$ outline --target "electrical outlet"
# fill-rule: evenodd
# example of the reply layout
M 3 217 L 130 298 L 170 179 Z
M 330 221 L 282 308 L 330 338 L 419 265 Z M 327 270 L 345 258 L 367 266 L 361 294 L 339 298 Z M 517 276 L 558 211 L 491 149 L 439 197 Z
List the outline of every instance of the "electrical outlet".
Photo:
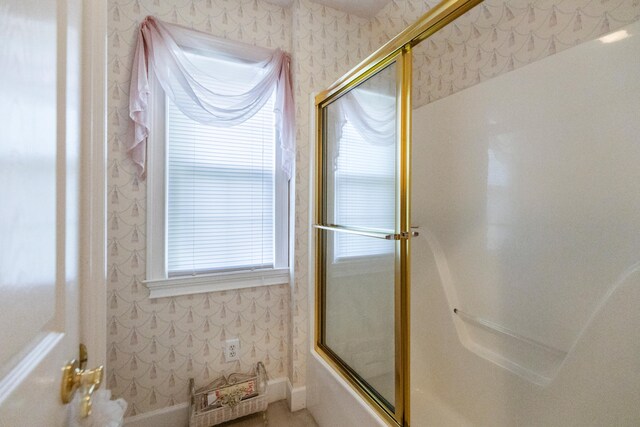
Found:
M 239 360 L 240 343 L 238 338 L 234 338 L 225 341 L 225 346 L 224 350 L 225 354 L 225 361 L 228 362 Z

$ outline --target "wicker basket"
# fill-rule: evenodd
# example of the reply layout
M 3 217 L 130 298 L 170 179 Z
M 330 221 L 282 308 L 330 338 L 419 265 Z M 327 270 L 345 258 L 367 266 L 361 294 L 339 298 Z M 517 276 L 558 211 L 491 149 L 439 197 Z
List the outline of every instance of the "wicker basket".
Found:
M 189 427 L 208 427 L 258 412 L 266 411 L 268 403 L 266 394 L 267 380 L 266 370 L 262 362 L 258 362 L 255 368 L 249 374 L 236 373 L 221 377 L 203 387 L 196 390 L 194 379 L 190 379 L 189 383 L 191 399 L 189 422 Z M 264 416 L 266 422 L 266 412 Z

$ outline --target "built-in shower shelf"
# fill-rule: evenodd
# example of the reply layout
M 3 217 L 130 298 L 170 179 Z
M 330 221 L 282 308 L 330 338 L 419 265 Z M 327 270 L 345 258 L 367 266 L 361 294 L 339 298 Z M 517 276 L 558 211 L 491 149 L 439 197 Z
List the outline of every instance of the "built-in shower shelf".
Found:
M 468 348 L 482 357 L 491 361 L 539 385 L 544 385 L 550 382 L 569 352 L 554 347 L 526 336 L 502 325 L 478 316 L 473 315 L 454 307 L 453 312 L 463 323 L 466 330 L 466 334 L 471 342 L 466 343 Z
M 462 311 L 457 308 L 454 308 L 454 313 L 458 315 L 463 320 L 489 330 L 496 333 L 503 334 L 512 338 L 523 342 L 564 358 L 568 354 L 565 351 L 552 347 L 513 331 L 503 326 L 485 319 L 471 315 Z

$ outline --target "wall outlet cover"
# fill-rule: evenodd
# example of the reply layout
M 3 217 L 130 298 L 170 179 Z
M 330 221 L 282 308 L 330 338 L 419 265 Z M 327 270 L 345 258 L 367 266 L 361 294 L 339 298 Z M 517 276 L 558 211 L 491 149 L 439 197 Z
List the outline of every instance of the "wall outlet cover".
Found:
M 238 338 L 233 338 L 225 341 L 224 351 L 225 357 L 225 361 L 228 362 L 239 360 L 240 343 Z

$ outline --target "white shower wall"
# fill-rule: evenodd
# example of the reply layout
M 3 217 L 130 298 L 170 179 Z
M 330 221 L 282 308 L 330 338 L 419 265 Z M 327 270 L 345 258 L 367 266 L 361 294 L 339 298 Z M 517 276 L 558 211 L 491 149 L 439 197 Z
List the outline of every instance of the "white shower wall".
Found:
M 479 84 L 554 55 L 638 20 L 640 16 L 640 2 L 624 0 L 586 2 L 577 0 L 557 2 L 542 2 L 488 0 L 414 49 L 414 107 L 418 108 Z M 452 375 L 465 360 L 447 365 L 441 357 L 442 366 L 432 365 L 430 358 L 425 356 L 432 345 L 429 340 L 420 338 L 443 335 L 451 337 L 452 328 L 451 317 L 442 286 L 425 287 L 419 280 L 412 288 L 413 314 L 422 313 L 426 317 L 412 318 L 412 331 L 423 335 L 414 338 L 413 369 L 419 379 L 412 389 L 412 425 L 467 425 L 471 423 L 457 405 L 468 405 L 473 411 L 483 406 L 490 412 L 518 398 L 514 396 L 508 401 L 499 401 L 499 395 L 487 396 L 485 389 L 471 388 L 466 395 L 473 396 L 473 392 L 486 393 L 477 400 L 467 399 L 460 402 L 449 388 L 444 387 L 436 394 L 426 381 L 435 381 L 441 385 L 452 379 L 459 380 L 460 376 Z M 310 408 L 321 425 L 342 426 L 371 426 L 375 418 L 360 399 L 345 391 L 346 384 L 336 377 L 329 377 L 330 370 L 313 356 L 308 363 Z M 373 34 L 378 45 L 382 45 L 439 2 L 416 0 L 393 0 L 373 18 Z M 444 354 L 451 354 L 454 361 L 461 355 L 448 350 L 448 346 L 461 347 L 454 330 L 454 339 L 437 341 L 445 344 Z M 482 383 L 486 375 L 495 376 L 494 368 L 478 373 Z M 438 308 L 426 304 L 433 298 Z M 415 239 L 414 246 L 426 242 L 421 239 Z M 462 122 L 464 118 L 461 112 L 455 112 Z M 525 388 L 536 386 L 527 381 Z M 466 370 L 458 374 L 464 379 Z
M 414 110 L 412 222 L 421 226 L 421 236 L 412 242 L 412 337 L 411 342 L 412 426 L 437 425 L 520 426 L 631 426 L 640 424 L 640 375 L 636 366 L 640 353 L 640 342 L 635 338 L 640 327 L 640 260 L 640 147 L 637 140 L 640 133 L 640 24 L 636 23 L 600 40 L 594 40 Z M 507 334 L 455 315 L 454 308 L 508 330 Z
M 586 2 L 577 0 L 558 2 L 542 2 L 488 0 L 414 49 L 414 108 L 418 108 L 479 84 L 554 55 L 638 20 L 640 16 L 640 2 L 622 0 Z M 483 406 L 491 411 L 509 402 L 500 402 L 497 395 L 461 403 L 450 393 L 435 393 L 424 383 L 427 379 L 443 383 L 458 376 L 450 376 L 459 364 L 432 366 L 429 358 L 412 353 L 413 372 L 419 373 L 421 378 L 413 388 L 412 425 L 434 425 L 441 426 L 471 424 L 456 405 L 461 404 L 474 408 Z M 321 425 L 342 426 L 374 426 L 374 418 L 360 399 L 343 390 L 347 386 L 339 378 L 327 376 L 331 371 L 313 356 L 308 363 L 310 408 Z M 423 314 L 433 316 L 411 319 L 414 333 L 423 332 L 422 337 L 449 333 L 454 324 L 444 325 L 442 318 L 452 321 L 441 286 L 427 288 L 420 281 L 412 288 L 413 314 L 431 311 Z M 434 6 L 439 1 L 405 0 L 393 0 L 373 18 L 373 34 L 378 45 L 382 45 Z M 414 339 L 412 344 L 421 355 L 432 345 L 427 339 Z M 435 309 L 425 304 L 432 298 L 443 303 Z M 454 341 L 439 341 L 451 345 L 461 346 L 456 336 Z M 480 378 L 495 373 L 491 370 L 480 372 Z M 425 240 L 415 239 L 413 245 L 419 245 Z M 485 389 L 470 388 L 476 392 L 485 393 Z M 537 387 L 528 382 L 525 387 Z M 461 112 L 455 112 L 464 121 Z

